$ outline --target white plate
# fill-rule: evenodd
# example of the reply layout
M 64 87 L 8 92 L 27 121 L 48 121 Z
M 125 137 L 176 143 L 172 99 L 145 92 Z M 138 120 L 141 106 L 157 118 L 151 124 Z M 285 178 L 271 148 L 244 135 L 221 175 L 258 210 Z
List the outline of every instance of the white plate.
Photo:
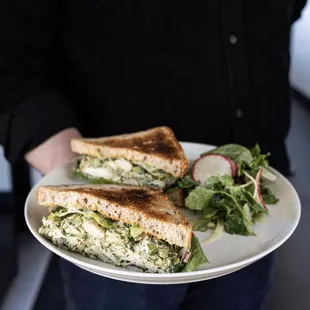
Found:
M 301 210 L 299 198 L 293 186 L 279 173 L 275 171 L 278 179 L 271 187 L 274 193 L 281 200 L 275 205 L 269 206 L 269 215 L 265 223 L 257 223 L 254 228 L 255 232 L 257 236 L 243 236 L 231 235 L 224 233 L 212 243 L 203 244 L 203 242 L 208 236 L 208 232 L 198 232 L 196 234 L 202 244 L 203 249 L 208 258 L 211 263 L 202 265 L 196 272 L 165 274 L 152 274 L 144 273 L 135 269 L 129 269 L 121 268 L 85 257 L 79 254 L 66 251 L 58 248 L 38 234 L 38 230 L 41 225 L 42 217 L 48 214 L 47 208 L 41 207 L 36 203 L 36 188 L 41 185 L 57 185 L 78 183 L 83 184 L 83 182 L 70 179 L 69 174 L 72 168 L 73 163 L 57 168 L 48 174 L 32 189 L 27 198 L 25 206 L 25 216 L 28 227 L 38 241 L 50 250 L 56 254 L 82 268 L 99 275 L 111 278 L 129 282 L 152 284 L 175 284 L 201 281 L 218 277 L 238 270 L 260 259 L 282 245 L 291 235 L 297 227 L 300 217 Z M 212 146 L 200 144 L 183 142 L 182 145 L 188 158 L 192 160 L 198 158 L 200 154 L 213 148 Z M 195 218 L 190 210 L 180 210 L 191 219 Z

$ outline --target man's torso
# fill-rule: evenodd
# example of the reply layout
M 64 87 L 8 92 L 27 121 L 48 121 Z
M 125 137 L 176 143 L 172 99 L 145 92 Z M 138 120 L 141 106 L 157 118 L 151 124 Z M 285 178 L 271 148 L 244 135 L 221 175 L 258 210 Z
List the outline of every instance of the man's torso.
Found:
M 284 139 L 289 125 L 289 88 L 288 77 L 289 55 L 289 34 L 293 1 L 226 1 L 191 1 L 137 0 L 133 1 L 115 0 L 81 0 L 75 1 L 67 0 L 59 5 L 59 34 L 56 39 L 52 78 L 62 86 L 77 107 L 86 135 L 107 135 L 143 129 L 162 124 L 172 126 L 180 139 L 219 144 L 231 141 L 249 144 L 265 139 Z

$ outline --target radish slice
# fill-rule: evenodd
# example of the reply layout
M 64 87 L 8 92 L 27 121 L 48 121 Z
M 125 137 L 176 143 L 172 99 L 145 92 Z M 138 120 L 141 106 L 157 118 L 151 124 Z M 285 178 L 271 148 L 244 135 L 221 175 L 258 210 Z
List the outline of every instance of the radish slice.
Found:
M 256 185 L 255 190 L 254 197 L 268 212 L 268 210 L 261 195 L 261 191 L 260 189 L 261 185 L 260 183 L 263 170 L 263 168 L 261 168 L 257 174 L 256 179 Z
M 229 158 L 221 155 L 215 154 L 209 154 L 211 155 L 206 155 L 198 159 L 195 163 L 192 172 L 192 176 L 195 181 L 204 184 L 207 178 L 211 176 L 222 175 L 228 175 L 233 176 L 233 170 L 232 165 Z
M 232 169 L 232 175 L 233 177 L 237 176 L 238 172 L 238 166 L 235 161 L 234 161 L 231 159 L 227 157 L 226 157 L 230 162 Z

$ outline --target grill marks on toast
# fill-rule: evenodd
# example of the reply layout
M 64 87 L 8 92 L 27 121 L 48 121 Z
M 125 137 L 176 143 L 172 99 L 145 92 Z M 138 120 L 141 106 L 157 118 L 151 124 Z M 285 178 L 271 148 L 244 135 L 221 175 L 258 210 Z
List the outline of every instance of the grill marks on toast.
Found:
M 135 212 L 141 212 L 155 219 L 166 221 L 176 221 L 176 224 L 180 224 L 184 221 L 178 221 L 176 217 L 182 214 L 172 205 L 170 203 L 167 197 L 159 190 L 145 189 L 140 187 L 136 188 L 126 187 L 122 186 L 121 191 L 116 186 L 116 191 L 89 187 L 90 188 L 65 189 L 62 191 L 80 194 L 87 196 L 89 195 L 95 198 L 99 198 L 110 202 L 120 207 L 125 206 Z M 88 202 L 87 198 L 86 197 L 83 201 L 87 206 Z M 184 218 L 186 222 L 188 221 Z
M 100 212 L 103 215 L 115 220 L 119 220 L 129 224 L 138 224 L 145 232 L 158 238 L 165 240 L 171 244 L 175 244 L 182 247 L 190 248 L 192 233 L 192 229 L 191 225 L 184 215 L 169 201 L 166 195 L 161 191 L 143 187 L 111 185 L 69 185 L 65 186 L 44 186 L 39 188 L 37 192 L 37 199 L 39 204 L 47 206 L 53 206 L 80 205 L 91 210 Z
M 155 154 L 160 156 L 164 158 L 168 158 L 172 157 L 175 159 L 183 159 L 182 153 L 180 155 L 180 150 L 172 139 L 167 139 L 167 134 L 162 131 L 150 132 L 142 137 L 130 137 L 122 139 L 115 139 L 112 137 L 107 139 L 103 141 L 97 140 L 89 140 L 89 143 L 95 146 L 105 145 L 110 147 L 117 148 L 124 148 L 136 150 L 144 153 L 151 154 Z
M 155 168 L 160 169 L 176 177 L 181 177 L 186 173 L 188 166 L 188 162 L 183 149 L 176 138 L 172 130 L 168 127 L 164 126 L 134 133 L 100 138 L 72 139 L 71 144 L 72 151 L 79 154 L 102 158 L 124 158 L 130 161 L 137 162 L 142 162 Z

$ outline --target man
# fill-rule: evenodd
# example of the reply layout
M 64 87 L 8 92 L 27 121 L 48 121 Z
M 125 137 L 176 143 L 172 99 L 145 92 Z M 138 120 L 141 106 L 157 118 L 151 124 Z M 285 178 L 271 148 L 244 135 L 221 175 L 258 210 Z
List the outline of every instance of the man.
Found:
M 250 146 L 258 142 L 264 151 L 270 151 L 272 165 L 287 175 L 290 168 L 284 141 L 289 129 L 290 115 L 290 91 L 288 82 L 290 26 L 299 17 L 306 0 L 232 1 L 112 0 L 18 1 L 2 0 L 0 6 L 0 35 L 1 39 L 0 60 L 0 143 L 4 146 L 6 156 L 11 163 L 23 157 L 43 174 L 73 158 L 68 141 L 75 136 L 104 136 L 140 130 L 163 124 L 172 127 L 180 140 L 219 144 L 235 142 Z M 92 275 L 62 261 L 62 270 L 69 306 L 73 309 L 175 309 L 252 310 L 261 309 L 271 282 L 272 255 L 253 265 L 226 277 L 191 285 L 151 286 L 124 283 Z

